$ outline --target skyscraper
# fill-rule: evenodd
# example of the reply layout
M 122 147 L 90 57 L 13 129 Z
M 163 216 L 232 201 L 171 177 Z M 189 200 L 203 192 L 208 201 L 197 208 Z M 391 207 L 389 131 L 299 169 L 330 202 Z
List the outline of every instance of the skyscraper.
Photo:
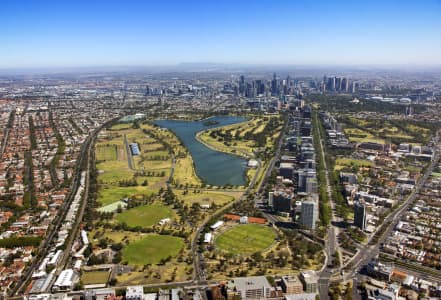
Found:
M 316 201 L 310 200 L 306 200 L 308 201 L 303 201 L 301 207 L 301 224 L 306 228 L 311 229 L 315 229 L 316 224 L 318 217 L 318 206 Z
M 342 80 L 341 87 L 341 91 L 346 92 L 348 92 L 349 88 L 349 80 L 347 78 L 343 78 Z
M 361 229 L 361 230 L 365 230 L 366 226 L 366 208 L 364 204 L 357 201 L 354 205 L 354 225 Z
M 240 95 L 243 95 L 245 92 L 245 78 L 242 74 L 240 77 L 239 86 L 239 91 Z
M 351 85 L 351 93 L 355 93 L 356 91 L 356 82 L 353 81 Z
M 273 96 L 278 95 L 278 85 L 276 73 L 273 74 L 273 79 L 271 83 L 271 92 Z
M 335 80 L 335 89 L 336 91 L 340 91 L 341 89 L 341 85 L 342 81 L 341 77 L 336 77 Z
M 335 91 L 336 87 L 336 77 L 331 77 L 329 78 L 328 78 L 326 90 L 333 91 Z

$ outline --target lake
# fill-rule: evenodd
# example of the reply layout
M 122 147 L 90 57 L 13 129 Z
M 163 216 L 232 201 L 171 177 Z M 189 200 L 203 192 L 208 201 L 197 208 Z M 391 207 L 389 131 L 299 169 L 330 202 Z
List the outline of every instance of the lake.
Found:
M 246 181 L 245 176 L 247 161 L 240 157 L 213 150 L 201 143 L 196 138 L 196 134 L 201 131 L 217 127 L 243 122 L 247 120 L 245 117 L 222 116 L 216 116 L 208 119 L 197 121 L 165 120 L 157 120 L 153 122 L 159 126 L 170 130 L 176 134 L 189 151 L 192 156 L 194 162 L 197 175 L 205 182 L 210 185 L 222 186 L 227 184 L 236 185 L 245 185 Z M 217 123 L 207 126 L 203 123 L 208 121 L 214 121 L 209 123 Z

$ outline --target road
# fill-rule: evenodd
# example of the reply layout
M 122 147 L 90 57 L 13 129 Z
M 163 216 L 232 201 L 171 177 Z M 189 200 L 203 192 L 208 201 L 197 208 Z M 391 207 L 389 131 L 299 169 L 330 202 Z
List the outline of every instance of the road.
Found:
M 374 258 L 378 257 L 380 250 L 380 246 L 391 233 L 402 215 L 406 212 L 408 208 L 415 200 L 421 188 L 423 187 L 439 160 L 439 149 L 435 148 L 434 158 L 422 177 L 420 179 L 414 189 L 401 206 L 386 217 L 383 223 L 386 228 L 375 244 L 371 245 L 372 239 L 376 234 L 371 235 L 367 246 L 361 249 L 351 260 L 352 263 L 350 267 L 347 267 L 343 276 L 334 275 L 340 272 L 340 268 L 335 270 L 327 266 L 321 273 L 319 281 L 319 291 L 321 299 L 328 299 L 329 282 L 342 282 L 350 279 L 354 279 L 354 299 L 360 299 L 356 289 L 357 283 L 361 281 L 360 275 L 358 271 L 362 267 L 366 265 Z M 327 247 L 328 255 L 332 255 L 334 251 L 338 248 L 337 240 L 338 234 L 338 227 L 331 226 L 328 233 L 328 240 Z M 332 212 L 332 223 L 341 221 L 335 215 L 335 206 L 330 197 Z M 326 160 L 324 160 L 325 166 L 327 191 L 329 195 L 330 187 Z M 434 138 L 434 144 L 438 146 L 439 140 L 439 134 L 437 133 Z M 324 158 L 323 143 L 323 139 L 320 137 L 321 152 Z M 328 256 L 328 259 L 332 257 Z
M 134 170 L 135 170 L 133 164 L 133 158 L 132 153 L 127 137 L 126 133 L 124 136 L 124 142 L 126 149 L 128 164 L 129 169 Z
M 5 129 L 5 134 L 3 139 L 1 148 L 0 153 L 1 156 L 3 156 L 6 146 L 8 142 L 9 134 L 10 129 L 8 128 Z
M 323 161 L 325 176 L 326 193 L 327 193 L 331 209 L 331 223 L 328 229 L 327 235 L 327 239 L 325 239 L 325 251 L 327 255 L 327 265 L 323 270 L 320 275 L 319 282 L 319 289 L 320 299 L 327 299 L 329 290 L 329 282 L 331 277 L 334 272 L 339 272 L 341 267 L 341 259 L 340 259 L 338 268 L 337 266 L 335 271 L 334 267 L 333 257 L 334 253 L 338 251 L 340 254 L 338 242 L 339 229 L 336 225 L 342 221 L 341 218 L 336 215 L 336 207 L 332 197 L 332 188 L 330 183 L 328 166 L 327 164 L 324 141 L 324 137 L 321 136 L 321 132 L 318 127 L 320 122 L 319 116 L 315 116 L 317 121 L 314 125 L 317 127 L 314 129 L 318 133 L 320 149 L 314 149 L 320 151 Z
M 383 223 L 384 224 L 390 223 L 384 231 L 384 232 L 378 240 L 378 242 L 373 245 L 366 247 L 357 254 L 353 259 L 353 266 L 350 268 L 348 276 L 353 275 L 356 269 L 361 266 L 365 265 L 374 258 L 377 257 L 380 251 L 380 244 L 382 244 L 391 233 L 403 214 L 407 211 L 410 205 L 415 201 L 417 197 L 419 192 L 426 182 L 439 160 L 439 152 L 440 151 L 436 150 L 434 157 L 430 165 L 411 193 L 402 205 L 388 216 L 385 219 Z
M 116 119 L 112 119 L 98 128 L 86 139 L 81 148 L 79 157 L 75 171 L 72 177 L 71 191 L 59 211 L 60 212 L 59 216 L 55 219 L 53 224 L 48 231 L 47 237 L 39 248 L 38 253 L 39 253 L 39 257 L 33 261 L 30 267 L 25 272 L 10 293 L 11 296 L 19 294 L 26 286 L 26 284 L 30 279 L 32 274 L 41 263 L 41 262 L 48 253 L 59 229 L 73 200 L 79 186 L 79 182 L 81 175 L 83 159 L 87 156 L 85 152 L 89 149 L 92 136 L 96 135 L 101 129 L 109 123 L 114 121 Z M 65 251 L 71 251 L 67 247 Z M 85 195 L 87 192 L 85 189 Z
M 376 243 L 372 245 L 369 245 L 364 248 L 355 255 L 352 260 L 353 262 L 351 267 L 346 269 L 346 273 L 342 277 L 335 280 L 336 282 L 340 282 L 351 279 L 354 279 L 354 287 L 362 280 L 362 276 L 359 273 L 360 268 L 366 265 L 380 254 L 380 246 L 390 235 L 403 214 L 407 211 L 410 205 L 416 200 L 420 190 L 424 185 L 439 161 L 440 157 L 439 149 L 435 146 L 434 158 L 425 172 L 418 182 L 414 189 L 401 206 L 386 217 L 383 224 L 389 224 L 383 232 Z M 438 146 L 439 140 L 439 134 L 437 133 L 434 139 L 434 144 Z M 368 242 L 372 242 L 373 234 Z M 354 289 L 354 296 L 356 293 L 356 289 Z
M 14 108 L 10 113 L 9 120 L 7 127 L 5 128 L 5 132 L 4 137 L 2 141 L 0 153 L 1 156 L 3 156 L 6 146 L 8 142 L 9 134 L 11 127 L 12 129 L 13 123 L 14 122 L 12 122 L 15 115 L 16 111 Z
M 90 175 L 90 159 L 94 154 L 93 152 L 96 138 L 98 133 L 102 127 L 100 129 L 93 132 L 88 138 L 86 142 L 86 148 L 84 153 L 83 158 L 86 162 L 85 177 L 85 183 L 84 190 L 82 198 L 82 202 L 79 210 L 76 217 L 76 221 L 71 230 L 68 239 L 65 244 L 65 250 L 62 259 L 57 267 L 56 274 L 54 277 L 53 282 L 49 285 L 49 289 L 60 273 L 64 269 L 69 267 L 69 262 L 70 264 L 72 259 L 71 252 L 72 246 L 74 242 L 78 236 L 80 231 L 80 225 L 82 221 L 87 204 L 88 200 L 89 183 Z M 81 180 L 81 174 L 80 177 Z
M 285 136 L 289 121 L 289 117 L 285 122 L 283 129 L 281 131 L 280 138 L 279 136 L 277 148 L 274 154 L 272 159 L 271 159 L 263 177 L 258 188 L 257 189 L 259 195 L 263 192 L 263 187 L 264 187 L 274 168 L 275 164 L 280 157 L 281 151 L 281 147 L 282 147 Z
M 210 217 L 205 220 L 197 230 L 194 238 L 193 238 L 191 247 L 192 247 L 195 277 L 194 282 L 196 284 L 205 283 L 206 281 L 205 272 L 204 272 L 200 253 L 196 249 L 199 238 L 202 231 L 209 221 L 220 212 L 228 210 L 231 207 L 236 203 L 245 200 L 249 193 L 254 187 L 256 183 L 258 175 L 262 166 L 261 162 L 262 161 L 258 160 L 258 168 L 256 173 L 243 194 L 240 198 L 223 207 L 216 212 Z M 274 155 L 269 164 L 261 181 L 259 187 L 255 190 L 261 191 L 263 185 L 267 180 L 271 173 L 274 167 L 275 163 L 280 155 L 281 147 L 282 147 L 286 129 L 289 121 L 285 121 L 285 124 L 281 132 L 278 142 L 277 148 Z M 257 193 L 254 198 L 255 204 L 256 205 L 259 198 Z
M 217 210 L 214 214 L 205 219 L 203 223 L 199 226 L 192 241 L 191 247 L 192 249 L 194 269 L 194 284 L 206 284 L 206 275 L 203 266 L 203 260 L 197 248 L 198 243 L 201 234 L 205 227 L 213 218 L 218 216 L 221 212 L 226 211 L 236 203 L 245 200 L 248 194 L 255 184 L 261 167 L 261 163 L 258 159 L 258 169 L 255 175 L 241 197 L 238 199 Z

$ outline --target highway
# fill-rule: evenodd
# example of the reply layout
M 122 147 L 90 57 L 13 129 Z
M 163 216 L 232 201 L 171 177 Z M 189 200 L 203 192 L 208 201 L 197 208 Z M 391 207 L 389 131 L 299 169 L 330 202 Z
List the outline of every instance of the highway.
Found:
M 100 130 L 109 123 L 117 119 L 115 118 L 98 127 L 86 140 L 81 147 L 79 158 L 72 179 L 70 192 L 65 201 L 60 209 L 60 215 L 54 220 L 54 224 L 50 228 L 46 238 L 38 250 L 39 255 L 27 269 L 21 278 L 10 292 L 10 296 L 17 295 L 21 293 L 31 278 L 32 274 L 41 263 L 45 256 L 47 255 L 59 229 L 62 223 L 78 189 L 82 171 L 83 159 L 88 157 L 87 152 L 91 146 L 91 142 Z M 70 248 L 66 248 L 64 256 L 69 256 Z M 88 194 L 87 189 L 83 193 Z M 77 219 L 79 224 L 81 220 Z M 83 198 L 87 200 L 87 197 Z
M 10 113 L 9 121 L 7 126 L 5 129 L 5 133 L 2 142 L 1 146 L 0 155 L 3 156 L 6 146 L 8 142 L 10 129 L 12 128 L 13 124 L 13 122 L 12 122 L 15 115 L 16 111 L 14 108 Z
M 275 164 L 280 157 L 281 151 L 281 147 L 282 147 L 285 136 L 289 121 L 289 118 L 286 120 L 278 140 L 278 143 L 277 148 L 272 158 L 269 163 L 269 164 L 261 181 L 259 187 L 255 190 L 257 190 L 256 198 L 263 192 L 263 188 L 267 182 L 268 179 L 272 173 L 272 172 L 274 168 Z
M 361 281 L 363 276 L 359 275 L 359 270 L 380 254 L 380 246 L 391 233 L 403 214 L 407 211 L 409 207 L 416 199 L 421 189 L 425 184 L 437 164 L 438 164 L 440 157 L 439 149 L 435 147 L 434 157 L 429 166 L 418 182 L 414 189 L 401 206 L 386 217 L 383 224 L 389 224 L 381 235 L 376 243 L 372 245 L 368 245 L 359 251 L 352 259 L 352 266 L 346 269 L 346 273 L 332 281 L 335 282 L 342 282 L 350 279 L 354 279 L 354 287 Z M 323 275 L 320 280 L 320 284 L 325 284 L 326 278 L 328 282 L 331 281 L 324 276 Z M 439 145 L 439 134 L 437 133 L 434 139 L 434 144 Z M 357 293 L 355 288 L 354 290 L 354 297 Z M 370 243 L 374 235 L 372 235 L 369 241 Z M 323 292 L 321 291 L 321 297 Z
M 0 153 L 1 156 L 3 156 L 6 146 L 8 142 L 10 128 L 7 127 L 5 130 L 5 134 L 3 139 L 2 142 Z
M 82 221 L 85 209 L 87 205 L 88 200 L 88 196 L 90 175 L 90 159 L 94 154 L 94 147 L 96 138 L 98 133 L 103 127 L 110 122 L 106 122 L 103 126 L 101 126 L 92 133 L 88 138 L 85 144 L 86 146 L 84 154 L 82 157 L 85 161 L 86 168 L 85 170 L 85 182 L 84 191 L 82 197 L 82 202 L 79 210 L 76 217 L 76 221 L 73 225 L 69 235 L 68 239 L 65 243 L 65 250 L 61 261 L 57 267 L 56 272 L 56 276 L 54 276 L 53 281 L 49 286 L 49 289 L 62 270 L 69 267 L 69 263 L 71 263 L 72 256 L 71 250 L 74 242 L 78 236 L 80 231 L 80 225 Z M 78 178 L 81 179 L 81 172 Z
M 361 266 L 365 265 L 374 258 L 378 256 L 380 249 L 379 245 L 382 244 L 391 233 L 403 214 L 407 211 L 410 205 L 415 201 L 417 197 L 419 192 L 426 182 L 439 160 L 439 152 L 436 150 L 434 158 L 424 174 L 417 184 L 412 192 L 401 206 L 393 212 L 384 220 L 383 224 L 390 222 L 383 234 L 382 233 L 376 244 L 366 247 L 362 250 L 355 256 L 353 260 L 354 262 L 352 266 L 348 275 L 354 274 L 355 270 Z
M 317 128 L 312 130 L 317 130 L 319 141 L 320 149 L 314 149 L 321 152 L 321 156 L 323 161 L 325 176 L 326 193 L 327 193 L 331 209 L 331 223 L 329 226 L 327 233 L 327 239 L 325 239 L 325 251 L 327 255 L 326 267 L 322 271 L 320 275 L 319 282 L 319 289 L 320 299 L 327 299 L 329 290 L 329 282 L 332 275 L 335 271 L 334 272 L 335 265 L 334 267 L 333 257 L 334 253 L 339 250 L 338 240 L 339 228 L 335 225 L 342 221 L 336 214 L 336 207 L 332 197 L 332 190 L 329 178 L 329 172 L 327 162 L 325 158 L 326 154 L 324 150 L 325 146 L 323 137 L 321 136 L 321 132 L 317 126 L 319 124 L 314 124 Z M 338 264 L 340 265 L 336 268 L 339 272 L 341 265 L 341 259 Z M 316 116 L 317 120 L 317 123 L 320 122 L 319 116 Z
M 378 257 L 380 250 L 380 246 L 391 233 L 402 215 L 406 212 L 408 208 L 415 200 L 421 188 L 423 187 L 439 160 L 439 150 L 435 146 L 435 152 L 433 160 L 420 179 L 414 189 L 401 206 L 386 217 L 382 224 L 387 227 L 374 245 L 370 245 L 375 234 L 372 234 L 367 245 L 358 252 L 351 260 L 352 263 L 350 267 L 346 269 L 343 276 L 339 275 L 341 268 L 334 269 L 328 265 L 321 273 L 319 281 L 319 289 L 320 299 L 328 299 L 329 282 L 342 282 L 350 279 L 354 279 L 354 287 L 362 280 L 361 276 L 358 271 L 362 267 L 368 264 L 374 258 Z M 328 232 L 328 241 L 326 244 L 326 248 L 328 255 L 328 259 L 331 259 L 331 255 L 338 249 L 338 227 L 331 225 Z M 332 211 L 332 222 L 339 222 L 339 218 L 335 217 L 335 205 L 330 196 L 330 200 Z M 328 196 L 330 192 L 330 187 L 328 175 L 328 171 L 325 158 L 324 160 L 326 176 L 326 184 Z M 439 140 L 439 134 L 437 133 L 434 138 L 434 144 L 438 146 Z M 320 137 L 321 152 L 324 158 L 323 143 L 323 139 Z M 360 299 L 355 287 L 353 293 L 354 299 Z M 380 230 L 381 227 L 376 230 Z

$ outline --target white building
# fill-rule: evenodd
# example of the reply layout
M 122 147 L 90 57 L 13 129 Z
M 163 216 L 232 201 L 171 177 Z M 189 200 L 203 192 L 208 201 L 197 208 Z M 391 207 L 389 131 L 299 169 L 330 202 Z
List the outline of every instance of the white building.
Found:
M 239 222 L 241 224 L 248 224 L 248 217 L 246 216 L 241 216 Z
M 131 286 L 126 288 L 126 299 L 131 300 L 144 300 L 144 295 L 143 286 Z
M 57 266 L 58 262 L 61 260 L 63 252 L 62 250 L 58 250 L 51 258 L 47 264 L 49 266 Z
M 270 191 L 272 192 L 269 192 L 268 197 L 268 206 L 273 207 L 274 197 L 274 192 Z
M 204 238 L 204 243 L 211 243 L 212 239 L 212 233 L 208 232 L 210 233 L 205 233 Z
M 257 168 L 258 166 L 258 161 L 254 159 L 250 159 L 248 162 L 248 167 L 251 168 Z
M 265 276 L 254 276 L 252 277 L 247 277 L 235 278 L 229 281 L 227 285 L 228 289 L 233 290 L 239 293 L 242 299 L 257 299 L 270 298 L 271 293 L 274 289 L 267 280 Z
M 223 221 L 218 221 L 210 227 L 212 230 L 215 230 L 221 227 L 224 223 Z
M 72 269 L 66 269 L 61 272 L 54 284 L 52 288 L 52 290 L 56 292 L 59 291 L 68 291 L 73 289 L 74 284 L 78 278 L 77 273 Z
M 166 224 L 170 222 L 172 220 L 169 218 L 163 218 L 165 219 L 161 219 L 159 222 L 159 226 L 160 224 L 161 226 Z
M 88 245 L 89 244 L 88 235 L 87 237 L 87 232 L 85 230 L 81 230 L 81 238 L 84 245 Z

